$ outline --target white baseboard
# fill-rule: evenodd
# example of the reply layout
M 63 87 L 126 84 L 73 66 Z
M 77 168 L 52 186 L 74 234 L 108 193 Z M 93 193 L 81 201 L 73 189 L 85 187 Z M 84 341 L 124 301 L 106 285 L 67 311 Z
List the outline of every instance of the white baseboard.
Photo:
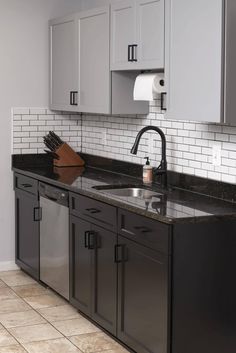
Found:
M 20 268 L 15 264 L 15 262 L 13 261 L 7 261 L 5 262 L 0 262 L 0 271 L 5 271 L 16 270 Z

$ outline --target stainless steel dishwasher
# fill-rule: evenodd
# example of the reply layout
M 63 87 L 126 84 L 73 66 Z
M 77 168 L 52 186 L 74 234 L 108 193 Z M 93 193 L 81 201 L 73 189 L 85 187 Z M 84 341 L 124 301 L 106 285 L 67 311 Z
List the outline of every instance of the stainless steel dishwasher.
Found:
M 42 218 L 40 224 L 40 280 L 53 289 L 66 299 L 69 299 L 69 195 L 67 191 L 43 183 L 39 183 L 40 205 L 42 212 Z

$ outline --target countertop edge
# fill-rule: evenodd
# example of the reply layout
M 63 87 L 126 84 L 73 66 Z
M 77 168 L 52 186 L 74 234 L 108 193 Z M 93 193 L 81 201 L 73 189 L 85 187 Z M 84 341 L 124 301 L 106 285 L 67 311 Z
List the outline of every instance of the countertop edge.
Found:
M 168 225 L 181 224 L 187 224 L 206 223 L 232 219 L 236 219 L 236 213 L 231 214 L 217 215 L 200 216 L 196 217 L 176 218 L 171 218 L 145 211 L 140 208 L 133 206 L 111 198 L 103 194 L 94 193 L 80 188 L 67 185 L 59 181 L 56 181 L 51 179 L 29 171 L 20 168 L 12 167 L 12 171 L 20 174 L 28 176 L 32 178 L 52 185 L 57 186 L 74 193 L 92 198 L 92 199 L 103 202 L 112 206 L 117 207 L 121 209 L 127 210 L 134 213 L 160 222 Z

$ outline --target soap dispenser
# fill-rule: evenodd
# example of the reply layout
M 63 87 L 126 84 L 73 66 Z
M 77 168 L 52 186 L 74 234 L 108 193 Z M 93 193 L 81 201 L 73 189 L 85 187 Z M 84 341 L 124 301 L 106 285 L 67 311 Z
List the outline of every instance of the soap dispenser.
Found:
M 146 184 L 151 184 L 153 179 L 153 169 L 150 164 L 149 157 L 145 157 L 146 161 L 145 165 L 143 167 L 143 183 Z

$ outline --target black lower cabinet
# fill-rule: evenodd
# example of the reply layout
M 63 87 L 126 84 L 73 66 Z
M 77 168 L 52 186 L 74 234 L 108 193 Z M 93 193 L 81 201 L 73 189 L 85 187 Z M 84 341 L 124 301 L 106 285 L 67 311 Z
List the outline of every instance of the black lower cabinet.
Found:
M 39 205 L 38 196 L 21 190 L 17 189 L 15 193 L 15 208 L 16 230 L 16 264 L 37 280 L 39 279 Z
M 116 333 L 116 314 L 117 292 L 117 266 L 115 262 L 114 250 L 117 240 L 116 234 L 102 228 L 93 225 L 92 230 L 96 239 L 96 246 L 92 256 L 93 262 L 92 270 L 93 284 L 92 313 L 93 319 L 104 328 L 115 335 Z
M 168 348 L 167 344 L 168 338 L 168 256 L 152 250 L 127 239 L 119 235 L 117 254 L 119 264 L 118 269 L 118 338 L 133 350 L 139 353 L 168 353 Z
M 77 217 L 71 216 L 70 229 L 70 302 L 82 312 L 90 317 L 112 334 L 116 334 L 116 303 L 117 281 L 117 266 L 114 257 L 114 251 L 117 235 L 98 226 L 92 224 Z
M 91 274 L 92 264 L 92 260 L 90 251 L 87 246 L 85 234 L 90 231 L 90 223 L 87 222 L 75 217 L 71 216 L 70 229 L 70 302 L 78 309 L 85 314 L 90 316 L 91 310 L 92 277 Z

